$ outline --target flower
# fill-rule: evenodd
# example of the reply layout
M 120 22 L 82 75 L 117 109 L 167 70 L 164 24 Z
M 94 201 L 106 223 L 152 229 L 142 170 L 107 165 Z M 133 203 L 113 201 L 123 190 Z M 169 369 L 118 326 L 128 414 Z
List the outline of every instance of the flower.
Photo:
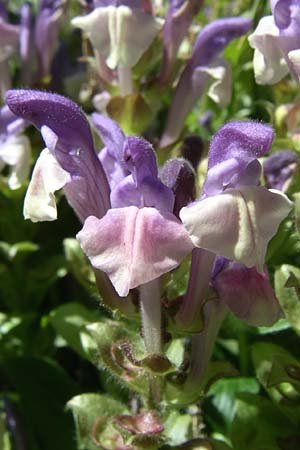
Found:
M 253 63 L 256 82 L 260 84 L 273 84 L 279 81 L 290 72 L 298 83 L 299 82 L 300 68 L 300 0 L 271 0 L 271 7 L 273 15 L 267 16 L 262 18 L 253 34 L 249 35 L 249 44 L 255 50 Z
M 174 67 L 176 61 L 176 57 L 179 47 L 188 31 L 190 25 L 193 19 L 197 14 L 203 4 L 203 0 L 170 0 L 165 22 L 163 42 L 164 46 L 164 52 L 160 76 L 160 81 L 164 82 L 168 80 Z
M 270 148 L 274 134 L 270 127 L 254 122 L 231 122 L 221 128 L 214 137 L 211 143 L 208 164 L 208 170 L 201 197 L 199 200 L 181 210 L 180 217 L 186 227 L 195 246 L 206 249 L 214 253 L 239 262 L 249 267 L 257 266 L 259 272 L 263 270 L 265 254 L 268 242 L 275 233 L 281 221 L 290 211 L 292 204 L 285 195 L 279 191 L 271 190 L 258 186 L 261 168 L 257 158 L 265 154 Z
M 160 30 L 162 25 L 161 20 L 155 18 L 143 9 L 144 2 L 135 1 L 133 2 L 125 1 L 119 2 L 111 0 L 112 1 L 99 2 L 100 6 L 95 7 L 93 11 L 84 16 L 79 16 L 72 19 L 72 24 L 86 32 L 95 50 L 96 54 L 104 58 L 109 69 L 113 70 L 117 69 L 119 83 L 122 95 L 128 95 L 132 92 L 131 69 L 138 61 L 143 54 L 148 48 Z
M 258 272 L 255 267 L 247 268 L 245 265 L 232 261 L 217 256 L 211 280 L 212 287 L 217 291 L 219 297 L 235 315 L 249 324 L 255 326 L 272 326 L 282 315 L 282 310 L 270 284 L 268 277 L 267 271 Z
M 290 150 L 283 150 L 275 153 L 268 157 L 263 163 L 263 172 L 267 187 L 280 190 L 286 192 L 291 184 L 297 165 L 297 157 L 296 153 Z
M 18 189 L 23 183 L 29 175 L 31 154 L 30 143 L 28 139 L 25 135 L 21 134 L 26 125 L 24 120 L 19 118 L 12 113 L 6 105 L 0 109 L 0 170 L 4 168 L 7 165 L 11 168 L 8 177 L 8 186 L 12 189 Z
M 220 55 L 228 44 L 234 39 L 248 32 L 252 24 L 252 20 L 241 18 L 227 18 L 216 20 L 207 25 L 202 29 L 197 38 L 193 50 L 192 55 L 181 75 L 173 97 L 167 120 L 167 125 L 161 140 L 161 146 L 166 146 L 172 144 L 179 136 L 186 116 L 191 110 L 196 102 L 203 93 L 208 82 L 212 77 L 215 81 L 209 90 L 209 95 L 215 100 L 223 106 L 227 105 L 231 97 L 231 78 L 228 63 L 219 58 Z
M 95 152 L 91 131 L 88 123 L 80 108 L 71 101 L 60 95 L 37 91 L 20 89 L 7 91 L 7 103 L 9 107 L 15 114 L 33 124 L 40 130 L 47 147 L 41 154 L 37 161 L 25 200 L 24 208 L 25 216 L 33 221 L 48 220 L 55 220 L 57 215 L 54 192 L 63 187 L 68 200 L 82 222 L 89 216 L 93 214 L 102 217 L 110 206 L 109 199 L 109 189 L 106 177 L 101 164 Z
M 47 147 L 41 154 L 37 162 L 25 201 L 25 212 L 32 220 L 52 220 L 56 218 L 54 191 L 63 187 L 67 198 L 84 225 L 76 237 L 94 267 L 105 272 L 109 277 L 119 295 L 126 296 L 130 289 L 146 283 L 175 268 L 193 247 L 192 243 L 185 228 L 177 217 L 173 214 L 174 196 L 173 191 L 159 180 L 155 155 L 150 144 L 142 138 L 134 137 L 126 138 L 116 124 L 105 116 L 97 115 L 94 119 L 108 153 L 123 170 L 123 177 L 111 184 L 111 191 L 102 165 L 94 150 L 91 132 L 87 120 L 81 111 L 73 102 L 59 95 L 27 90 L 12 90 L 7 93 L 7 103 L 14 113 L 31 122 L 40 130 Z
M 39 0 L 39 7 L 35 26 L 34 35 L 35 45 L 37 53 L 39 65 L 39 75 L 41 78 L 49 74 L 51 63 L 56 46 L 60 23 L 67 5 L 67 0 Z
M 268 242 L 275 233 L 280 223 L 289 212 L 292 204 L 285 195 L 278 191 L 258 186 L 262 167 L 257 159 L 265 154 L 270 148 L 273 138 L 273 131 L 271 127 L 253 122 L 231 122 L 222 127 L 215 135 L 211 143 L 208 160 L 208 170 L 199 200 L 181 209 L 180 218 L 187 229 L 194 244 L 197 248 L 193 250 L 188 288 L 183 300 L 183 304 L 177 318 L 184 329 L 199 330 L 209 284 L 215 289 L 220 300 L 219 304 L 221 311 L 225 304 L 238 316 L 252 325 L 271 325 L 281 316 L 280 307 L 270 285 L 264 265 L 265 254 Z

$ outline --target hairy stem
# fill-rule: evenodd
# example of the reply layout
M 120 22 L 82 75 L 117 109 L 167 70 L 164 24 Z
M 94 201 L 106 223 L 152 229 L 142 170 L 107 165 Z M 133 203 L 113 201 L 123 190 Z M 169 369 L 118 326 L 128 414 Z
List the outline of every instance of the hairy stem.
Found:
M 199 334 L 195 334 L 192 339 L 192 346 L 190 360 L 190 369 L 186 383 L 189 386 L 195 387 L 201 384 L 203 376 L 211 358 L 215 341 L 222 323 L 227 311 L 226 305 L 218 300 L 210 300 L 204 307 L 205 322 L 203 331 Z
M 215 258 L 214 254 L 206 250 L 200 249 L 194 249 L 192 255 L 192 259 L 190 271 L 190 275 L 187 290 L 185 296 L 184 296 L 182 305 L 176 317 L 176 319 L 180 325 L 181 328 L 192 331 L 199 331 L 202 327 L 202 311 L 206 294 L 208 289 L 212 270 Z
M 162 319 L 161 310 L 160 287 L 160 279 L 156 279 L 139 287 L 140 288 L 140 302 L 143 330 L 144 342 L 147 353 L 162 353 L 161 324 Z
M 118 74 L 118 80 L 119 84 L 120 92 L 122 96 L 127 96 L 132 94 L 133 90 L 132 78 L 131 69 L 128 67 L 124 67 L 118 66 L 117 70 Z

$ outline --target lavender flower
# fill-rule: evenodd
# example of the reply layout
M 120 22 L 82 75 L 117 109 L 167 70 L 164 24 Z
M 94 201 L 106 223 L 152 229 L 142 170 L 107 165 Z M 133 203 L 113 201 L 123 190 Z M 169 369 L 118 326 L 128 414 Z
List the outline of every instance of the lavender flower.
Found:
M 269 281 L 267 273 L 265 270 L 259 273 L 254 267 L 248 268 L 244 265 L 236 262 L 227 260 L 218 256 L 216 259 L 211 282 L 219 297 L 235 315 L 249 324 L 255 326 L 272 326 L 282 315 L 282 311 Z
M 179 218 L 179 213 L 181 208 L 185 206 L 195 199 L 196 195 L 196 190 L 195 183 L 196 179 L 194 170 L 190 163 L 186 160 L 182 158 L 177 158 L 168 160 L 160 170 L 160 178 L 166 186 L 168 186 L 173 192 L 175 197 L 175 201 L 173 211 L 175 215 Z
M 210 149 L 207 175 L 203 188 L 201 199 L 190 206 L 181 210 L 180 217 L 187 228 L 195 246 L 204 248 L 218 255 L 241 262 L 248 267 L 257 266 L 259 270 L 263 270 L 264 258 L 268 241 L 275 233 L 279 224 L 290 210 L 292 204 L 285 195 L 278 191 L 270 191 L 258 185 L 261 167 L 257 159 L 269 150 L 273 137 L 273 132 L 270 127 L 252 122 L 231 122 L 220 129 L 212 141 Z
M 289 187 L 296 169 L 297 165 L 297 157 L 296 153 L 290 150 L 283 150 L 273 154 L 266 159 L 263 164 L 263 171 L 266 184 L 268 188 L 276 189 L 281 191 L 286 192 Z
M 97 55 L 104 59 L 109 69 L 113 70 L 117 69 L 120 89 L 122 95 L 129 95 L 132 91 L 131 69 L 137 62 L 150 45 L 153 40 L 161 28 L 161 21 L 154 18 L 151 14 L 147 13 L 142 9 L 143 3 L 137 2 L 126 2 L 108 1 L 103 2 L 90 13 L 84 16 L 75 17 L 72 21 L 73 25 L 85 31 L 88 35 L 91 41 Z
M 262 18 L 253 34 L 249 38 L 250 46 L 255 49 L 253 62 L 256 82 L 260 84 L 273 84 L 281 80 L 290 71 L 294 78 L 299 82 L 300 68 L 300 0 L 271 0 L 271 7 L 273 15 L 267 16 Z
M 35 32 L 35 44 L 37 52 L 39 64 L 39 77 L 41 78 L 49 74 L 51 62 L 56 48 L 59 26 L 67 5 L 67 0 L 40 0 L 39 5 L 38 14 L 36 19 Z
M 17 50 L 19 42 L 20 27 L 17 25 L 13 25 L 8 22 L 7 13 L 4 3 L 1 0 L 0 5 L 0 87 L 1 95 L 4 99 L 6 90 L 10 88 L 11 82 L 8 64 L 8 60 Z
M 228 64 L 218 58 L 227 45 L 234 39 L 248 32 L 252 24 L 251 20 L 239 18 L 228 18 L 216 20 L 205 26 L 198 36 L 194 46 L 191 58 L 188 62 L 181 76 L 175 91 L 168 117 L 166 127 L 161 142 L 161 146 L 166 146 L 171 144 L 179 137 L 185 118 L 192 109 L 195 103 L 203 93 L 206 85 L 211 77 L 216 80 L 211 88 L 210 95 L 222 105 L 226 105 L 230 99 L 230 76 Z
M 91 131 L 85 116 L 73 102 L 59 95 L 36 91 L 26 90 L 12 90 L 7 92 L 7 103 L 9 107 L 16 115 L 31 122 L 40 130 L 47 147 L 41 154 L 37 161 L 31 182 L 26 196 L 24 208 L 25 216 L 33 221 L 46 220 L 54 220 L 57 216 L 54 194 L 55 191 L 63 187 L 69 202 L 79 217 L 83 221 L 92 214 L 102 217 L 109 207 L 109 189 L 103 169 L 94 149 Z
M 28 139 L 22 132 L 26 125 L 24 120 L 19 118 L 12 113 L 6 105 L 0 109 L 0 170 L 2 170 L 7 164 L 10 168 L 8 179 L 8 184 L 11 189 L 16 189 L 21 186 L 28 176 L 30 168 L 30 160 L 31 154 L 30 143 Z
M 110 193 L 103 167 L 94 150 L 91 133 L 86 119 L 78 107 L 71 101 L 58 95 L 34 91 L 18 90 L 7 92 L 7 103 L 14 113 L 30 121 L 40 129 L 47 147 L 41 154 L 36 166 L 28 193 L 25 211 L 32 220 L 53 220 L 56 216 L 54 191 L 63 187 L 68 200 L 84 224 L 83 228 L 77 235 L 80 244 L 95 268 L 102 270 L 108 275 L 119 295 L 126 296 L 130 289 L 153 280 L 177 266 L 193 246 L 187 232 L 182 224 L 173 214 L 174 200 L 174 193 L 159 180 L 155 156 L 150 144 L 141 138 L 133 137 L 125 138 L 120 129 L 107 117 L 97 115 L 97 126 L 107 150 L 124 171 L 119 183 L 115 180 Z
M 141 138 L 133 137 L 126 138 L 112 121 L 105 117 L 95 114 L 93 119 L 106 147 L 106 157 L 102 160 L 105 166 L 108 155 L 114 163 L 115 172 L 109 174 L 110 184 L 112 188 L 110 196 L 111 206 L 104 218 L 100 220 L 95 217 L 88 217 L 82 230 L 77 237 L 83 249 L 90 259 L 93 266 L 106 272 L 121 297 L 127 295 L 129 289 L 139 286 L 155 279 L 176 267 L 193 246 L 184 227 L 173 213 L 175 199 L 172 190 L 165 185 L 159 180 L 155 156 L 150 144 Z
M 188 31 L 189 26 L 203 4 L 203 0 L 170 0 L 164 28 L 164 36 L 163 40 L 164 44 L 164 51 L 160 77 L 160 81 L 164 82 L 168 80 L 174 67 L 176 61 L 176 57 L 179 47 Z
M 199 318 L 210 280 L 216 254 L 224 257 L 217 259 L 218 263 L 213 272 L 213 284 L 223 302 L 243 318 L 254 324 L 271 324 L 279 317 L 279 305 L 268 284 L 267 276 L 264 270 L 264 260 L 268 242 L 275 233 L 280 223 L 289 212 L 293 205 L 283 193 L 258 186 L 261 168 L 257 159 L 265 154 L 270 148 L 274 134 L 270 127 L 253 122 L 231 122 L 221 128 L 214 137 L 211 143 L 208 162 L 208 171 L 200 199 L 180 211 L 180 218 L 186 227 L 195 246 L 199 248 L 193 251 L 189 283 L 182 308 L 177 318 L 187 327 Z M 232 290 L 234 285 L 239 295 L 233 295 Z M 239 305 L 245 295 L 246 305 Z M 244 280 L 244 286 L 238 282 Z M 264 316 L 256 316 L 264 312 Z

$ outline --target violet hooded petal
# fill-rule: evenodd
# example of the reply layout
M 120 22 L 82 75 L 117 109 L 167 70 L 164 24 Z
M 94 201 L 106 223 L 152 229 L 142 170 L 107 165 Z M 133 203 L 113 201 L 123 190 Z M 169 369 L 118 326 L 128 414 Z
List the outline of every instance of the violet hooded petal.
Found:
M 99 154 L 99 158 L 108 180 L 111 190 L 115 188 L 115 186 L 131 173 L 127 169 L 123 157 L 123 150 L 126 137 L 116 122 L 108 117 L 97 113 L 92 113 L 92 122 L 105 147 Z
M 94 217 L 90 217 L 86 220 L 83 228 L 77 235 L 80 245 L 91 261 L 93 266 L 105 272 L 111 280 L 116 290 L 120 296 L 126 296 L 130 289 L 153 280 L 178 266 L 182 260 L 193 247 L 189 237 L 181 222 L 171 213 L 162 213 L 153 208 L 138 208 L 134 206 L 122 208 L 110 209 L 104 217 L 100 220 Z
M 106 147 L 99 152 L 98 157 L 106 175 L 109 185 L 111 191 L 127 176 L 129 175 L 123 168 L 116 157 L 110 153 Z
M 4 105 L 0 110 L 0 138 L 3 142 L 7 137 L 12 135 L 16 135 L 22 132 L 26 126 L 26 121 L 16 115 L 11 111 L 7 105 Z
M 159 174 L 160 178 L 165 185 L 173 191 L 175 198 L 175 202 L 173 212 L 175 216 L 179 218 L 179 213 L 182 207 L 195 200 L 196 194 L 196 188 L 195 183 L 196 179 L 194 170 L 190 163 L 186 160 L 182 158 L 178 158 L 176 159 L 172 159 L 167 161 L 161 169 Z
M 47 146 L 62 168 L 70 174 L 72 181 L 65 186 L 65 190 L 68 200 L 82 221 L 87 217 L 91 215 L 101 218 L 110 206 L 109 199 L 109 188 L 105 174 L 94 150 L 92 135 L 87 121 L 82 111 L 71 100 L 56 94 L 49 94 L 44 92 L 28 90 L 12 90 L 7 92 L 6 101 L 13 113 L 35 125 L 41 131 Z
M 117 123 L 108 117 L 97 113 L 93 113 L 91 117 L 92 118 L 92 122 L 97 132 L 108 151 L 111 156 L 117 159 L 121 162 L 123 155 L 123 148 L 125 141 L 125 136 L 123 132 L 117 124 Z
M 203 3 L 203 0 L 170 0 L 166 18 L 166 22 L 164 28 L 163 46 L 164 50 L 163 58 L 160 76 L 160 81 L 163 82 L 167 81 L 172 72 L 176 60 L 176 56 L 181 43 L 186 35 L 193 20 L 199 11 Z
M 58 35 L 60 23 L 68 3 L 68 0 L 39 0 L 39 7 L 35 27 L 35 45 L 37 50 L 39 62 L 39 76 L 42 77 L 48 75 L 50 71 L 51 62 L 55 51 L 58 40 Z
M 267 158 L 263 163 L 263 170 L 264 176 L 266 183 L 266 187 L 279 190 L 286 192 L 291 182 L 297 166 L 297 157 L 296 153 L 290 150 L 283 150 L 273 154 Z
M 166 129 L 162 138 L 161 145 L 165 146 L 169 145 L 179 137 L 186 115 L 190 112 L 196 102 L 204 91 L 206 85 L 210 75 L 204 73 L 200 82 L 198 77 L 197 82 L 193 84 L 193 79 L 194 73 L 197 68 L 210 66 L 216 60 L 231 41 L 243 35 L 249 31 L 252 25 L 251 19 L 235 18 L 217 19 L 204 27 L 199 34 L 196 40 L 191 58 L 188 62 L 180 78 L 174 94 L 167 122 Z
M 230 122 L 221 128 L 214 136 L 211 142 L 208 160 L 208 169 L 206 179 L 202 191 L 202 198 L 208 195 L 213 195 L 222 191 L 228 187 L 235 187 L 241 185 L 245 185 L 258 184 L 261 168 L 257 159 L 267 153 L 271 146 L 274 136 L 273 129 L 269 126 L 254 122 Z
M 244 320 L 249 324 L 255 326 L 272 326 L 282 315 L 282 311 L 268 279 L 268 274 L 264 271 L 259 274 L 254 267 L 250 268 L 235 262 L 228 262 L 227 267 L 220 271 L 215 278 L 212 283 L 220 298 L 240 319 Z
M 111 202 L 113 207 L 123 207 L 132 204 L 141 207 L 154 207 L 161 211 L 165 211 L 172 212 L 174 204 L 174 195 L 172 191 L 159 180 L 156 159 L 152 146 L 148 142 L 141 138 L 135 137 L 130 137 L 125 140 L 123 151 L 123 162 L 126 168 L 131 174 L 124 179 L 111 193 Z

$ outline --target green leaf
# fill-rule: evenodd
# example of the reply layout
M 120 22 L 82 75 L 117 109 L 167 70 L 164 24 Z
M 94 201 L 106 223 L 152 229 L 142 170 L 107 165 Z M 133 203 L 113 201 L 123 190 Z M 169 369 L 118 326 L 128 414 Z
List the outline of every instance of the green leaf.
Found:
M 66 238 L 63 242 L 64 249 L 67 261 L 68 261 L 71 272 L 82 286 L 93 293 L 97 292 L 95 285 L 95 276 L 90 264 L 86 256 L 83 252 L 77 240 L 72 238 Z
M 177 411 L 171 411 L 164 422 L 164 434 L 168 439 L 168 443 L 172 445 L 178 445 L 183 443 L 191 438 L 192 432 L 192 416 L 189 414 L 183 414 Z
M 125 414 L 129 413 L 127 407 L 120 402 L 108 396 L 90 393 L 85 393 L 87 394 L 77 395 L 68 402 L 67 407 L 72 411 L 76 425 L 77 432 L 78 446 L 78 450 L 95 450 L 99 448 L 94 442 L 92 436 L 92 431 L 96 421 L 104 417 L 110 417 L 119 414 Z
M 300 388 L 300 376 L 296 375 L 300 373 L 300 365 L 296 358 L 293 357 L 288 351 L 277 345 L 270 343 L 259 342 L 253 345 L 252 351 L 252 355 L 257 377 L 266 390 L 272 388 L 284 383 L 288 382 L 296 387 Z
M 71 302 L 72 303 L 67 303 L 51 311 L 49 318 L 49 321 L 56 331 L 56 333 L 63 337 L 69 346 L 78 353 L 85 358 L 92 358 L 97 349 L 96 344 L 87 331 L 85 327 L 95 322 L 99 317 L 97 313 L 89 310 L 79 303 Z
M 234 448 L 240 450 L 281 450 L 290 447 L 278 445 L 281 440 L 282 444 L 297 435 L 299 440 L 299 434 L 298 430 L 281 411 L 279 407 L 267 399 L 253 394 L 245 394 L 239 394 L 236 406 L 236 412 L 232 427 L 231 437 Z
M 291 282 L 291 276 L 293 276 L 295 280 L 300 280 L 300 269 L 290 265 L 285 264 L 275 271 L 275 293 L 287 319 L 293 328 L 300 334 L 300 303 L 298 293 L 299 288 L 296 286 L 289 287 Z
M 218 412 L 223 419 L 226 425 L 227 431 L 229 431 L 236 409 L 236 398 L 237 394 L 242 392 L 251 393 L 255 394 L 259 392 L 260 387 L 258 383 L 254 378 L 246 377 L 233 377 L 235 378 L 221 379 L 215 382 L 211 387 L 208 392 L 212 397 L 212 403 L 214 407 Z

